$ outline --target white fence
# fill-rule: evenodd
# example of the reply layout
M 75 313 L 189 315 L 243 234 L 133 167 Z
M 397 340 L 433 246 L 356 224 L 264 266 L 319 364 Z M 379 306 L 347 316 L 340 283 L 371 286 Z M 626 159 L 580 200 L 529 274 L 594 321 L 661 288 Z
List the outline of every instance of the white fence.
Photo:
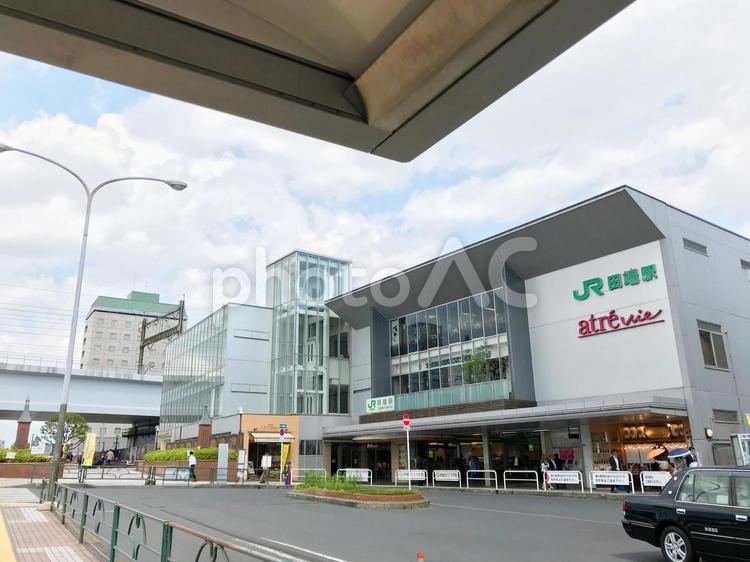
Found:
M 343 476 L 346 480 L 352 480 L 360 483 L 364 483 L 372 485 L 373 481 L 373 474 L 372 470 L 365 468 L 347 468 L 343 469 L 338 469 L 336 473 L 337 477 Z
M 585 492 L 584 487 L 583 476 L 580 471 L 548 471 L 542 475 L 548 484 L 555 485 L 580 485 L 581 492 Z
M 322 475 L 325 481 L 328 475 L 326 470 L 322 468 L 292 468 L 292 482 L 304 482 L 306 474 L 316 475 L 317 476 Z
M 429 484 L 428 475 L 427 470 L 419 469 L 405 470 L 407 469 L 400 469 L 395 471 L 394 476 L 394 483 L 397 487 L 399 482 L 412 482 L 416 481 L 425 482 L 425 484 Z
M 474 480 L 476 481 L 481 480 L 486 482 L 489 480 L 494 480 L 494 483 L 496 490 L 499 489 L 499 485 L 497 472 L 494 470 L 468 470 L 466 474 L 466 485 L 468 489 L 470 486 L 470 481 Z M 470 474 L 482 474 L 485 476 L 477 476 L 471 477 Z
M 632 474 L 627 471 L 591 471 L 589 474 L 589 486 L 592 493 L 596 486 L 630 486 L 634 492 L 634 483 Z
M 533 470 L 506 470 L 503 474 L 503 479 L 504 487 L 507 491 L 507 481 L 516 482 L 524 482 L 529 483 L 533 481 L 535 483 L 537 491 L 539 491 L 539 476 L 537 472 Z M 533 479 L 524 477 L 525 478 L 520 478 L 516 477 L 516 475 L 528 474 L 533 475 Z
M 459 470 L 434 470 L 432 474 L 432 486 L 435 487 L 436 486 L 435 482 L 457 482 L 460 488 L 462 487 L 461 478 L 462 478 Z
M 669 482 L 672 477 L 669 472 L 663 471 L 644 471 L 640 473 L 640 484 L 642 493 L 645 493 L 644 487 L 656 487 L 661 489 Z

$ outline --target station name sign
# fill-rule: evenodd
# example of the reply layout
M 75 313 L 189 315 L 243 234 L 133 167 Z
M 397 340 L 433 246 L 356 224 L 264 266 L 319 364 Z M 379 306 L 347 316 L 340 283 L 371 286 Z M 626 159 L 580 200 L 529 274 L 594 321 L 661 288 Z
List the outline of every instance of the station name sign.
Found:
M 639 269 L 633 268 L 606 276 L 606 290 L 611 291 L 621 289 L 626 286 L 632 286 L 639 285 L 641 281 L 648 282 L 657 278 L 657 272 L 655 263 L 640 267 Z M 580 301 L 588 300 L 592 293 L 600 296 L 604 296 L 605 286 L 605 278 L 601 277 L 596 277 L 583 281 L 581 290 L 576 289 L 572 293 L 574 299 Z
M 652 311 L 639 309 L 635 314 L 631 313 L 627 315 L 620 315 L 616 310 L 612 309 L 609 313 L 600 316 L 590 315 L 588 319 L 578 321 L 578 330 L 579 338 L 589 337 L 651 324 L 663 322 L 664 320 L 660 318 L 663 310 Z
M 366 413 L 368 414 L 384 412 L 391 412 L 395 411 L 395 396 L 386 396 L 383 397 L 367 399 L 366 404 Z

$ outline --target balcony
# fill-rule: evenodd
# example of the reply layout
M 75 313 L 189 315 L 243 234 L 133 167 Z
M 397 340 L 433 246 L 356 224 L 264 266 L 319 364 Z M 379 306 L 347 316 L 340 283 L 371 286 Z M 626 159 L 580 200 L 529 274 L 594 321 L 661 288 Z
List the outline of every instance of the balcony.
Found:
M 511 382 L 507 379 L 491 381 L 452 387 L 399 395 L 395 396 L 395 411 L 413 410 L 443 406 L 448 406 L 480 402 L 486 402 L 500 400 L 508 400 L 510 396 Z

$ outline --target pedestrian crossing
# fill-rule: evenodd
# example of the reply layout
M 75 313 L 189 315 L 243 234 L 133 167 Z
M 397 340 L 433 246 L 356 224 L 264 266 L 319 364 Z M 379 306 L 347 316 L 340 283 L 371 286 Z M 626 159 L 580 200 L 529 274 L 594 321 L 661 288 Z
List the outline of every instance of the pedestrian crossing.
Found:
M 38 503 L 38 497 L 29 490 L 25 488 L 0 488 L 0 506 L 4 504 L 25 504 Z

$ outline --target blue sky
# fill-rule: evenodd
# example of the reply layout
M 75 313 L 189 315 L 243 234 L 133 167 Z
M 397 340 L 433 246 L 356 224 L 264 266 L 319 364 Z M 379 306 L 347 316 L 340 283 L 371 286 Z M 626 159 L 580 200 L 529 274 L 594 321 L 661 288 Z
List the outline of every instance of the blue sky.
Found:
M 235 266 L 252 273 L 257 249 L 262 246 L 270 260 L 298 247 L 347 258 L 364 271 L 359 284 L 435 256 L 448 244 L 469 243 L 625 183 L 750 237 L 750 199 L 746 169 L 750 156 L 750 54 L 750 3 L 739 0 L 666 0 L 654 2 L 635 3 L 410 164 L 396 163 L 194 106 L 0 53 L 0 141 L 41 152 L 66 163 L 94 182 L 128 173 L 185 179 L 191 187 L 180 194 L 142 184 L 107 188 L 95 199 L 84 291 L 84 307 L 99 294 L 121 296 L 133 289 L 158 291 L 170 302 L 185 296 L 192 323 L 223 303 L 211 281 L 216 270 Z M 81 225 L 81 190 L 56 171 L 16 154 L 0 156 L 0 171 L 5 227 L 0 232 L 2 301 L 66 311 L 70 306 Z M 42 338 L 0 332 L 0 353 L 63 357 L 65 326 Z

